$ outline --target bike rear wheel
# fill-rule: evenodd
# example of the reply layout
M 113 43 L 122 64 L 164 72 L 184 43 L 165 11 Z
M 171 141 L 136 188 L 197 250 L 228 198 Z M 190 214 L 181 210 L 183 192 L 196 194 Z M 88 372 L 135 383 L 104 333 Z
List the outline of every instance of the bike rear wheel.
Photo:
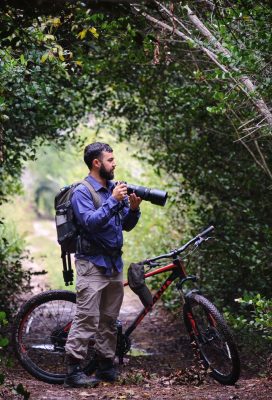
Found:
M 75 293 L 64 290 L 57 290 L 44 292 L 33 297 L 23 305 L 15 320 L 13 328 L 13 342 L 16 354 L 21 364 L 30 374 L 39 379 L 49 383 L 63 383 L 66 374 L 65 361 L 65 345 L 69 330 L 76 311 L 76 297 Z
M 192 293 L 186 296 L 186 301 L 184 305 L 184 319 L 192 344 L 196 348 L 204 366 L 210 373 L 213 378 L 222 384 L 227 385 L 232 385 L 238 380 L 240 373 L 240 363 L 238 351 L 231 333 L 223 317 L 212 303 L 204 297 L 196 293 Z

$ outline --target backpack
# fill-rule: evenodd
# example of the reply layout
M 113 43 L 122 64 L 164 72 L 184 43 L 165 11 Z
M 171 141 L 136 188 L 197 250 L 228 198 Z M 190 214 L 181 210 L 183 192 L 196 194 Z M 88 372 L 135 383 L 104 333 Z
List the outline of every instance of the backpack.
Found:
M 57 240 L 61 247 L 61 255 L 63 266 L 63 276 L 66 286 L 73 284 L 73 272 L 71 262 L 71 254 L 76 252 L 77 242 L 80 233 L 78 225 L 76 221 L 72 206 L 71 199 L 75 188 L 80 184 L 82 184 L 88 188 L 92 196 L 94 205 L 96 209 L 100 207 L 102 203 L 100 197 L 90 183 L 85 180 L 63 187 L 55 197 L 55 218 L 57 234 Z

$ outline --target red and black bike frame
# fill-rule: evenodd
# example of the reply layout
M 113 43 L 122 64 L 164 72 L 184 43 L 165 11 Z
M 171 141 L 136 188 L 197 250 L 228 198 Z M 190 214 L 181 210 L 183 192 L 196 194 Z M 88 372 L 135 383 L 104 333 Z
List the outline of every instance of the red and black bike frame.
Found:
M 153 303 L 149 306 L 145 307 L 138 315 L 128 328 L 126 330 L 123 334 L 127 337 L 133 332 L 142 320 L 153 308 L 153 307 L 170 285 L 179 277 L 180 282 L 178 284 L 178 288 L 180 289 L 185 281 L 190 280 L 196 280 L 195 276 L 188 276 L 185 269 L 184 263 L 177 257 L 171 264 L 161 267 L 153 271 L 148 272 L 144 275 L 146 279 L 147 278 L 166 272 L 171 271 L 172 273 L 167 278 L 156 293 L 154 294 L 153 299 Z M 123 286 L 127 286 L 129 282 L 125 282 Z

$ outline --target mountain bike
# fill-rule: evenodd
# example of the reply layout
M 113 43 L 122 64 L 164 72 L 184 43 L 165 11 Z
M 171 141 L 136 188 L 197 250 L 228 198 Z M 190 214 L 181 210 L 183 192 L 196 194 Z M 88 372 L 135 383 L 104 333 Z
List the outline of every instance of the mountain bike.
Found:
M 184 259 L 184 254 L 188 259 L 188 255 L 210 239 L 209 234 L 215 228 L 212 225 L 179 248 L 153 258 L 147 259 L 141 262 L 145 267 L 145 279 L 159 274 L 169 272 L 169 275 L 153 296 L 153 304 L 143 308 L 124 332 L 121 321 L 117 321 L 117 343 L 116 354 L 119 358 L 119 363 L 122 364 L 124 355 L 129 352 L 131 345 L 130 336 L 143 319 L 153 308 L 162 295 L 174 281 L 181 295 L 183 320 L 192 345 L 202 364 L 213 378 L 222 384 L 227 385 L 233 384 L 238 380 L 240 373 L 240 363 L 238 351 L 231 332 L 223 317 L 214 305 L 200 293 L 199 289 L 184 290 L 184 284 L 190 281 L 197 282 L 196 276 L 187 274 Z M 76 294 L 66 290 L 50 290 L 34 296 L 23 305 L 16 317 L 13 329 L 13 342 L 18 359 L 24 368 L 35 377 L 49 383 L 63 383 L 65 376 L 65 344 L 76 309 Z M 85 371 L 92 361 L 94 338 L 89 343 L 88 356 L 85 361 Z M 165 259 L 171 259 L 170 264 L 164 265 Z M 124 282 L 125 287 L 129 282 Z

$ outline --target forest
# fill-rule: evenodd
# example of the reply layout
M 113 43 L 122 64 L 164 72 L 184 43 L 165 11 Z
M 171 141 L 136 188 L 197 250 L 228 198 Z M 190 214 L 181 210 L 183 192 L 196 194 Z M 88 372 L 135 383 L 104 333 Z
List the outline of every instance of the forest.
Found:
M 23 179 L 25 168 L 32 170 L 32 177 L 41 176 L 37 185 L 48 184 L 50 193 L 73 180 L 82 178 L 82 170 L 71 171 L 80 159 L 86 140 L 104 138 L 117 146 L 123 167 L 120 171 L 121 178 L 137 184 L 169 191 L 167 207 L 164 212 L 145 205 L 146 214 L 137 238 L 129 239 L 128 253 L 133 252 L 133 240 L 137 248 L 136 257 L 160 254 L 182 244 L 210 225 L 215 225 L 214 240 L 190 258 L 189 273 L 197 275 L 201 288 L 223 313 L 241 347 L 257 354 L 265 366 L 263 375 L 271 375 L 272 306 L 271 292 L 272 194 L 272 146 L 271 30 L 272 12 L 271 2 L 246 0 L 160 1 L 155 0 L 139 1 L 64 1 L 35 0 L 31 2 L 2 0 L 0 8 L 0 180 L 0 204 L 12 214 L 12 207 L 18 207 L 26 194 Z M 8 330 L 18 309 L 18 298 L 29 291 L 32 274 L 24 265 L 27 254 L 20 230 L 12 228 L 4 210 L 0 222 L 0 296 L 0 355 L 2 363 L 6 363 L 5 350 L 11 345 Z M 45 196 L 43 206 L 35 196 L 31 199 L 34 208 L 52 219 L 53 211 Z M 177 295 L 174 289 L 164 300 L 165 308 L 175 315 L 178 306 Z M 5 374 L 0 371 L 0 384 L 5 382 Z M 63 163 L 54 163 L 60 153 Z M 159 281 L 153 280 L 150 286 L 155 287 Z M 129 256 L 128 262 L 137 261 Z M 27 211 L 24 216 L 27 225 Z

